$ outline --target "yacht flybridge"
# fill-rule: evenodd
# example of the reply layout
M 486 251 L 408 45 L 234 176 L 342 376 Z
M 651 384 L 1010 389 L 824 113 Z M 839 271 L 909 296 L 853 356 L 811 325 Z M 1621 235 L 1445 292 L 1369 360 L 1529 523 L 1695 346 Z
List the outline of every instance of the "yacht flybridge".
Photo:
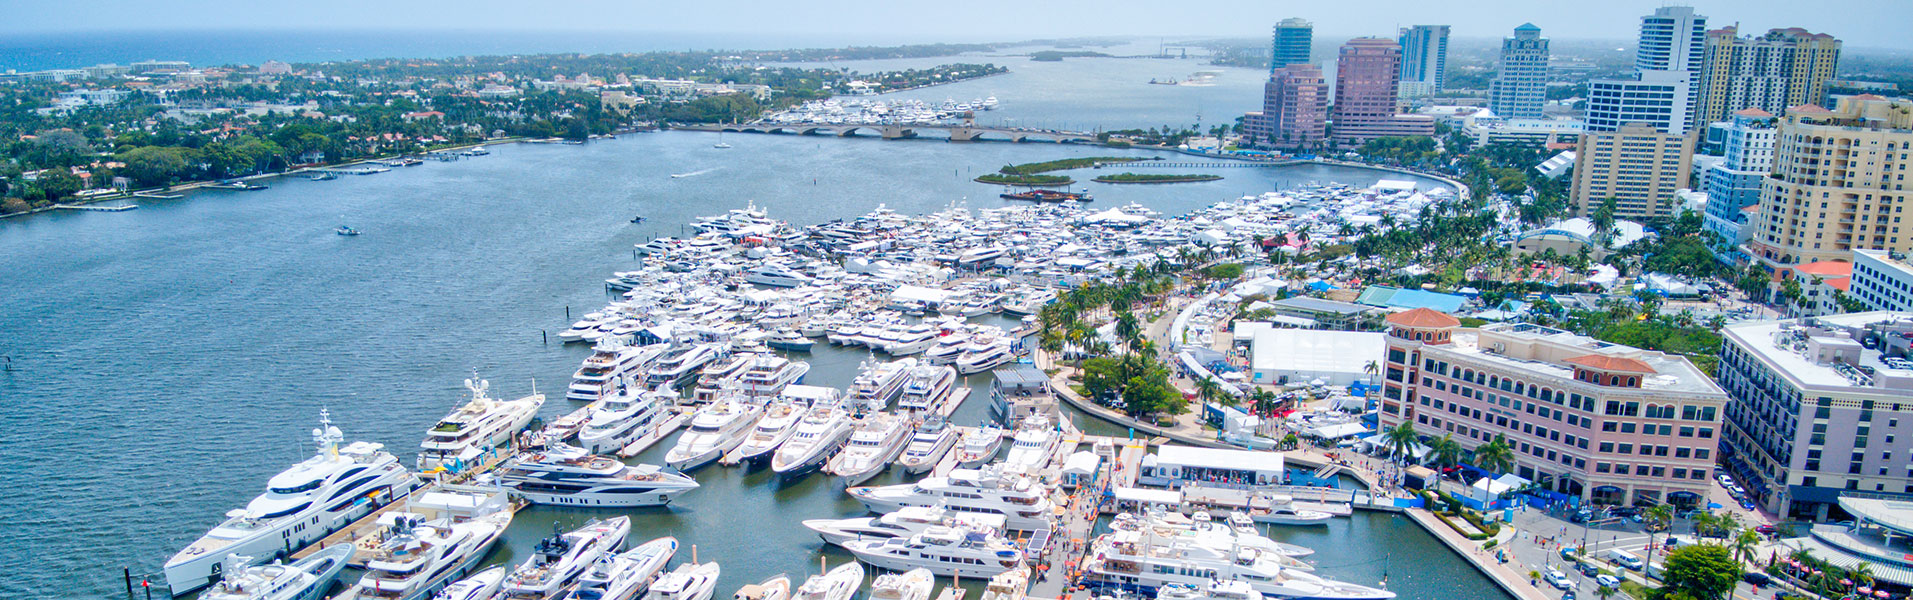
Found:
M 319 426 L 311 435 L 319 453 L 270 478 L 266 491 L 241 508 L 226 513 L 227 519 L 168 560 L 163 569 L 169 587 L 178 594 L 204 587 L 223 573 L 228 556 L 236 554 L 261 559 L 308 546 L 388 503 L 406 496 L 419 486 L 419 480 L 378 443 L 358 442 L 342 446 L 343 433 L 330 422 L 328 411 L 321 410 Z
M 566 394 L 568 401 L 593 402 L 618 393 L 623 388 L 641 385 L 646 370 L 667 348 L 663 345 L 629 346 L 617 339 L 608 338 L 598 342 L 594 347 L 594 353 L 584 360 Z
M 464 383 L 472 395 L 469 401 L 439 421 L 427 434 L 417 458 L 419 471 L 443 470 L 456 472 L 476 463 L 481 456 L 508 441 L 528 424 L 545 401 L 545 396 L 534 391 L 531 395 L 512 401 L 495 400 L 486 394 L 490 383 L 475 376 Z

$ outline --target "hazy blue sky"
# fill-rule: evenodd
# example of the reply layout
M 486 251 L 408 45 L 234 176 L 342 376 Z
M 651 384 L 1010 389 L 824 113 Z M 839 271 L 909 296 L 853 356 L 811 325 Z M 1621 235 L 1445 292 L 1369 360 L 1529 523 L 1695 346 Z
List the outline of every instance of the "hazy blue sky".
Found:
M 408 29 L 619 30 L 730 34 L 775 33 L 841 34 L 852 38 L 878 32 L 921 36 L 925 40 L 1004 40 L 1034 37 L 1129 34 L 1185 36 L 1260 36 L 1278 19 L 1296 15 L 1316 22 L 1318 32 L 1326 36 L 1387 34 L 1403 24 L 1451 24 L 1457 36 L 1502 36 L 1524 21 L 1536 22 L 1550 38 L 1632 38 L 1640 17 L 1666 2 L 1629 0 L 1357 0 L 1341 2 L 1308 1 L 1118 0 L 893 0 L 883 1 L 805 0 L 546 1 L 534 0 L 332 0 L 320 2 L 210 0 L 0 0 L 0 33 L 141 29 Z M 1852 46 L 1913 49 L 1913 0 L 1697 0 L 1689 3 L 1709 18 L 1710 26 L 1739 23 L 1744 31 L 1793 26 L 1834 34 Z

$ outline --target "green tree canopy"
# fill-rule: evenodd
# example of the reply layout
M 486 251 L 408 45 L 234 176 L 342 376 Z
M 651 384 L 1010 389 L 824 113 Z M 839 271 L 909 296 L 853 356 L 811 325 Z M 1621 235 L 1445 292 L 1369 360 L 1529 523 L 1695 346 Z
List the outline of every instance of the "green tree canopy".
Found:
M 1668 594 L 1684 594 L 1696 600 L 1721 600 L 1727 597 L 1741 573 L 1741 569 L 1731 556 L 1729 547 L 1712 544 L 1692 544 L 1673 549 L 1667 553 L 1663 575 L 1664 589 Z

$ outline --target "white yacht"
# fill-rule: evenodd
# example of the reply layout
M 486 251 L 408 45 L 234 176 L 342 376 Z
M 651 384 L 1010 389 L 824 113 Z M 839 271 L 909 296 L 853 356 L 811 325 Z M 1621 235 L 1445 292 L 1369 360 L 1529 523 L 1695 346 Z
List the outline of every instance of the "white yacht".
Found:
M 753 284 L 776 287 L 795 288 L 809 285 L 813 280 L 807 275 L 795 269 L 780 265 L 764 265 L 753 269 L 746 274 L 745 281 Z
M 1021 530 L 1035 530 L 1050 526 L 1052 505 L 1042 484 L 1029 477 L 992 468 L 983 470 L 955 469 L 947 476 L 926 478 L 913 484 L 850 488 L 847 492 L 875 512 L 891 512 L 906 506 L 941 506 L 951 510 L 1003 515 L 1009 528 Z
M 811 576 L 801 585 L 793 596 L 794 600 L 851 600 L 862 586 L 864 575 L 864 568 L 855 561 L 851 561 L 830 570 L 823 574 Z
M 662 386 L 679 387 L 696 381 L 702 367 L 722 357 L 723 353 L 720 344 L 691 344 L 672 349 L 657 359 L 646 374 L 645 381 L 646 388 L 658 388 Z
M 851 434 L 852 422 L 848 408 L 839 403 L 816 405 L 797 423 L 795 433 L 776 452 L 772 460 L 772 471 L 785 476 L 801 476 L 824 465 L 828 458 L 842 446 Z
M 692 399 L 693 403 L 703 404 L 714 400 L 718 392 L 723 388 L 725 383 L 735 381 L 762 355 L 753 353 L 742 352 L 731 354 L 729 357 L 708 363 L 698 376 Z
M 427 520 L 414 513 L 397 511 L 380 515 L 379 523 L 383 529 L 373 536 L 355 541 L 367 550 L 363 558 L 364 574 L 353 587 L 335 598 L 339 600 L 418 600 L 428 597 L 469 572 L 488 554 L 512 520 L 512 511 L 501 509 L 472 519 L 460 521 L 451 517 Z
M 923 352 L 923 359 L 934 365 L 950 365 L 955 363 L 957 359 L 963 355 L 969 346 L 971 336 L 959 332 L 944 336 Z
M 1003 464 L 1007 468 L 1026 473 L 1037 473 L 1051 461 L 1061 435 L 1051 425 L 1047 417 L 1040 415 L 1025 418 L 1014 434 L 1011 446 Z
M 931 471 L 955 446 L 961 436 L 960 432 L 943 417 L 932 415 L 919 426 L 906 445 L 896 462 L 909 474 L 915 475 Z
M 754 424 L 751 431 L 738 446 L 727 455 L 724 462 L 734 464 L 767 461 L 782 444 L 795 434 L 797 423 L 808 413 L 808 405 L 781 397 L 767 404 L 762 417 Z
M 935 526 L 952 526 L 961 525 L 976 531 L 1003 531 L 1006 520 L 1002 515 L 955 511 L 935 506 L 907 506 L 885 515 L 839 519 L 815 519 L 803 521 L 804 526 L 816 532 L 829 544 L 841 544 L 849 540 L 907 538 Z
M 958 455 L 958 467 L 963 468 L 976 468 L 994 459 L 1001 448 L 1003 437 L 1003 430 L 994 424 L 985 424 L 973 429 L 964 435 L 957 449 Z
M 1173 512 L 1153 511 L 1144 514 L 1120 513 L 1111 521 L 1110 528 L 1115 531 L 1146 531 L 1155 537 L 1189 539 L 1213 548 L 1226 549 L 1237 547 L 1249 547 L 1267 550 L 1273 555 L 1290 558 L 1312 555 L 1314 550 L 1306 546 L 1275 541 L 1265 536 L 1253 527 L 1241 528 L 1234 522 L 1217 522 L 1208 513 L 1199 511 L 1192 517 Z M 1282 566 L 1303 570 L 1314 570 L 1300 561 L 1281 561 Z
M 924 363 L 920 363 L 908 372 L 908 380 L 904 386 L 898 401 L 898 407 L 908 414 L 926 413 L 937 414 L 945 414 L 944 405 L 953 397 L 958 376 L 954 368 L 947 366 L 935 366 Z
M 1213 580 L 1203 585 L 1179 584 L 1167 584 L 1159 587 L 1155 596 L 1156 600 L 1264 600 L 1265 596 L 1244 581 L 1219 581 Z
M 433 600 L 490 600 L 496 595 L 508 571 L 507 567 L 501 565 L 492 567 L 445 587 L 437 594 L 433 596 Z
M 843 478 L 847 485 L 857 485 L 875 476 L 891 463 L 903 449 L 913 432 L 910 420 L 904 416 L 880 412 L 873 412 L 857 420 L 848 441 L 842 450 L 836 453 L 829 461 L 825 471 Z
M 986 586 L 980 600 L 1022 600 L 1026 597 L 1030 570 L 1026 567 L 1010 570 L 992 577 Z
M 856 540 L 844 542 L 843 547 L 865 563 L 884 569 L 899 571 L 926 569 L 935 574 L 958 577 L 990 577 L 1024 566 L 1023 554 L 1015 544 L 990 532 L 973 532 L 961 527 L 936 526 L 908 538 Z
M 419 480 L 380 445 L 361 441 L 340 447 L 344 435 L 330 423 L 328 412 L 321 410 L 320 427 L 313 431 L 313 440 L 319 449 L 317 454 L 270 478 L 266 492 L 251 500 L 246 507 L 228 512 L 226 520 L 169 559 L 163 569 L 169 588 L 179 594 L 205 586 L 222 574 L 227 555 L 236 554 L 263 559 L 295 551 L 315 542 L 388 503 L 405 496 L 419 485 Z
M 721 569 L 717 562 L 708 562 L 703 564 L 689 563 L 681 564 L 675 569 L 659 578 L 643 596 L 644 600 L 709 600 L 714 594 Z
M 989 247 L 973 248 L 962 252 L 955 261 L 957 266 L 961 268 L 976 268 L 987 265 L 1004 256 L 1009 252 L 1009 248 L 994 246 Z
M 880 411 L 885 409 L 892 400 L 903 391 L 904 384 L 910 380 L 909 373 L 916 365 L 917 361 L 913 358 L 906 358 L 889 362 L 881 362 L 866 360 L 860 366 L 860 373 L 849 387 L 847 395 L 851 406 L 863 410 Z
M 617 554 L 605 553 L 578 578 L 578 584 L 566 592 L 562 600 L 634 600 L 655 580 L 678 550 L 679 545 L 676 538 L 667 536 L 653 540 L 628 551 Z
M 427 434 L 417 458 L 419 471 L 428 471 L 441 468 L 454 472 L 475 464 L 483 454 L 508 441 L 528 424 L 545 401 L 544 394 L 535 393 L 513 401 L 500 401 L 487 396 L 488 382 L 475 377 L 464 382 L 473 395 L 469 401 L 439 421 Z
M 630 518 L 625 515 L 604 520 L 592 519 L 576 530 L 554 535 L 543 540 L 533 549 L 533 554 L 508 574 L 501 588 L 503 600 L 547 600 L 555 597 L 603 556 L 618 552 L 630 530 Z
M 594 346 L 595 353 L 585 359 L 582 365 L 574 375 L 574 379 L 567 391 L 566 398 L 573 401 L 593 402 L 617 393 L 622 386 L 635 385 L 641 379 L 645 370 L 665 349 L 665 345 L 629 346 L 616 339 L 605 339 Z
M 692 417 L 688 430 L 679 437 L 675 445 L 666 455 L 666 465 L 685 472 L 708 465 L 739 446 L 751 435 L 754 426 L 764 411 L 764 406 L 734 396 L 722 398 L 705 406 Z
M 925 323 L 920 323 L 903 329 L 893 340 L 889 340 L 880 348 L 885 352 L 894 356 L 906 356 L 922 352 L 933 346 L 940 338 L 942 332 L 939 328 Z
M 674 400 L 667 390 L 652 392 L 629 388 L 596 403 L 588 414 L 587 420 L 578 434 L 578 442 L 588 453 L 601 454 L 616 452 L 632 442 L 654 432 L 665 419 L 666 403 Z
M 348 543 L 340 543 L 325 548 L 314 554 L 290 564 L 280 562 L 264 565 L 247 567 L 252 558 L 238 555 L 229 555 L 223 571 L 227 574 L 220 582 L 198 596 L 206 600 L 318 600 L 331 588 L 339 573 L 355 553 L 355 547 Z
M 501 486 L 514 495 L 532 503 L 569 506 L 612 507 L 642 507 L 666 505 L 676 496 L 697 488 L 699 484 L 687 476 L 651 465 L 627 465 L 613 458 L 589 454 L 580 448 L 555 443 L 546 450 L 525 453 L 507 463 L 496 477 Z
M 790 580 L 787 575 L 779 574 L 766 579 L 756 584 L 747 585 L 740 588 L 733 596 L 733 600 L 790 600 Z
M 1259 499 L 1266 499 L 1265 503 L 1259 504 L 1252 499 L 1250 510 L 1246 513 L 1235 513 L 1231 515 L 1231 524 L 1236 525 L 1236 517 L 1242 517 L 1251 528 L 1254 523 L 1262 523 L 1286 525 L 1324 525 L 1335 516 L 1323 511 L 1297 509 L 1291 496 L 1284 494 L 1274 494 Z
M 760 355 L 739 377 L 739 381 L 742 385 L 746 395 L 756 398 L 776 396 L 785 386 L 801 382 L 810 369 L 809 363 L 802 361 L 792 361 L 779 356 L 769 355 Z
M 963 375 L 967 375 L 987 371 L 1015 359 L 1010 340 L 999 338 L 979 343 L 973 342 L 955 362 L 956 370 Z
M 930 600 L 934 585 L 934 576 L 931 570 L 920 568 L 903 573 L 891 573 L 880 575 L 872 584 L 872 589 L 869 596 L 870 600 Z
M 1218 548 L 1182 537 L 1160 537 L 1144 531 L 1114 531 L 1093 541 L 1091 556 L 1083 562 L 1083 583 L 1095 589 L 1113 589 L 1151 596 L 1166 585 L 1206 586 L 1213 581 L 1237 581 L 1245 583 L 1264 597 L 1316 600 L 1387 600 L 1395 597 L 1394 592 L 1326 579 L 1305 571 L 1282 567 L 1275 552 L 1264 548 L 1246 547 Z

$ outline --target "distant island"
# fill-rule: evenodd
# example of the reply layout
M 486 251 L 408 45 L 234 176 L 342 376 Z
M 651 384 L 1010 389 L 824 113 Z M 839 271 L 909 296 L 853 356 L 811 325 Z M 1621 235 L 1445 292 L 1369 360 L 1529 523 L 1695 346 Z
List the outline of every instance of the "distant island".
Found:
M 1049 175 L 1028 175 L 991 173 L 974 178 L 977 182 L 989 184 L 1027 186 L 1055 186 L 1070 185 L 1076 182 L 1069 176 Z
M 1046 50 L 1036 52 L 1031 54 L 1031 60 L 1037 62 L 1059 62 L 1066 58 L 1107 57 L 1112 56 L 1106 53 L 1091 51 L 1068 51 Z
M 1119 174 L 1099 176 L 1091 180 L 1100 183 L 1127 184 L 1153 184 L 1199 182 L 1222 180 L 1221 176 L 1209 174 L 1141 174 L 1124 172 Z
M 998 173 L 990 173 L 978 177 L 974 180 L 981 183 L 1004 185 L 1037 186 L 1058 186 L 1074 184 L 1075 180 L 1067 176 L 1055 175 L 1043 175 L 1050 172 L 1100 166 L 1107 164 L 1120 164 L 1148 160 L 1160 160 L 1160 158 L 1116 157 L 1083 157 L 1010 165 L 1000 168 Z

